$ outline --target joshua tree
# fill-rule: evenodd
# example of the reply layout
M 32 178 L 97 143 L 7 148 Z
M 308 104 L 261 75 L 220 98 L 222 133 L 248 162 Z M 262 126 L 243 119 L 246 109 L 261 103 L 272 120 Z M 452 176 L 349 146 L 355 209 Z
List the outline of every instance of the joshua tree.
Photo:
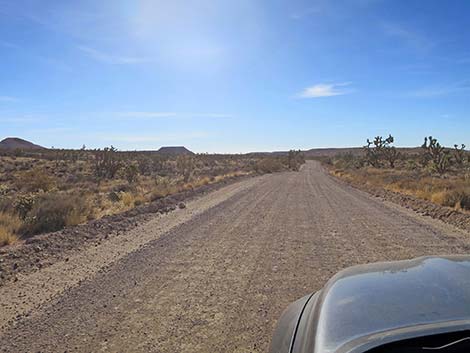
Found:
M 465 158 L 465 147 L 467 147 L 463 144 L 462 143 L 460 147 L 456 144 L 454 146 L 454 157 L 456 164 L 460 167 L 464 164 Z
M 176 162 L 178 171 L 183 175 L 184 181 L 184 182 L 188 182 L 195 168 L 195 162 L 193 158 L 191 156 L 181 155 L 182 156 L 178 156 Z
M 102 150 L 98 149 L 95 153 L 94 169 L 94 173 L 97 178 L 102 179 L 113 179 L 122 165 L 118 157 L 117 149 L 113 146 L 107 147 Z
M 366 162 L 370 165 L 374 167 L 378 168 L 382 166 L 382 160 L 386 160 L 391 168 L 394 168 L 396 160 L 399 158 L 399 154 L 395 147 L 391 145 L 394 143 L 394 136 L 390 135 L 385 139 L 381 136 L 376 136 L 373 141 L 367 140 L 367 144 L 364 148 L 366 155 Z
M 138 168 L 135 164 L 128 164 L 124 169 L 124 175 L 129 184 L 132 184 L 136 182 L 138 178 L 139 173 L 139 169 Z
M 388 161 L 390 168 L 395 168 L 395 164 L 396 160 L 400 157 L 400 154 L 394 146 L 388 146 L 383 149 L 384 158 Z
M 298 171 L 300 166 L 304 163 L 305 163 L 305 159 L 301 151 L 299 149 L 298 151 L 294 150 L 290 150 L 288 153 L 288 168 L 295 171 Z
M 424 142 L 422 146 L 425 152 L 425 157 L 424 155 L 426 161 L 430 161 L 434 170 L 440 174 L 444 174 L 448 170 L 450 163 L 450 155 L 449 151 L 445 149 L 445 147 L 440 145 L 440 144 L 436 139 L 431 136 L 425 137 Z
M 370 165 L 377 168 L 380 167 L 380 156 L 382 144 L 382 137 L 380 136 L 376 136 L 378 137 L 375 137 L 374 141 L 369 141 L 371 140 L 367 139 L 367 144 L 364 148 L 366 155 L 366 162 Z

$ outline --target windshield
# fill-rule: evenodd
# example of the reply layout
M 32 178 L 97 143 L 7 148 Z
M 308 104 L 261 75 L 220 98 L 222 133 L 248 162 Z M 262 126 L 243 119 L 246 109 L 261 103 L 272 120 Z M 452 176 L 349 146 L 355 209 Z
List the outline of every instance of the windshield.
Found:
M 368 353 L 445 353 L 466 353 L 470 352 L 470 334 L 467 330 L 462 332 L 452 333 L 430 336 L 396 342 L 376 348 L 367 352 Z

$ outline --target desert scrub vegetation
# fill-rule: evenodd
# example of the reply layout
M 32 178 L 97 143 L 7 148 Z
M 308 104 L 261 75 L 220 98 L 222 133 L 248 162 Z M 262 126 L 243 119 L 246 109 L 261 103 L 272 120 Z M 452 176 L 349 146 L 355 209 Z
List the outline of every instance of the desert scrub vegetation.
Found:
M 465 149 L 465 145 L 455 145 L 451 148 L 443 146 L 433 136 L 425 137 L 421 147 L 415 148 L 405 148 L 399 149 L 393 146 L 394 139 L 391 135 L 385 139 L 379 135 L 372 141 L 368 139 L 362 153 L 356 154 L 345 154 L 324 160 L 333 174 L 355 184 L 384 188 L 396 192 L 414 196 L 441 205 L 466 212 L 470 212 L 470 152 Z
M 294 151 L 279 156 L 267 155 L 233 155 L 199 154 L 167 155 L 154 152 L 122 152 L 112 146 L 102 149 L 89 150 L 84 147 L 80 150 L 51 150 L 29 151 L 20 150 L 10 151 L 0 151 L 0 247 L 38 234 L 60 230 L 65 227 L 79 224 L 108 215 L 120 213 L 146 203 L 178 193 L 239 176 L 274 172 L 291 169 L 296 171 L 304 161 L 300 152 Z
M 294 150 L 290 150 L 287 154 L 277 154 L 265 156 L 259 159 L 254 166 L 255 171 L 263 174 L 266 173 L 271 173 L 278 172 L 288 169 L 286 170 L 298 171 L 301 165 L 305 163 L 305 158 L 302 152 Z

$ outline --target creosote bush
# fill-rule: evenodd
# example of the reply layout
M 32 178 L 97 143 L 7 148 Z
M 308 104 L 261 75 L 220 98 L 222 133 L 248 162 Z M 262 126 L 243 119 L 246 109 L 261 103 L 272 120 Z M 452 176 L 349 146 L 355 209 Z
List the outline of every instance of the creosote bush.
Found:
M 21 190 L 28 192 L 35 192 L 42 191 L 46 192 L 51 190 L 55 187 L 56 183 L 55 178 L 48 174 L 45 170 L 39 169 L 34 169 L 22 173 L 17 177 L 16 182 L 16 187 Z
M 442 201 L 442 205 L 456 208 L 466 210 L 470 210 L 470 188 L 466 189 L 445 191 L 443 197 Z
M 38 198 L 30 212 L 26 216 L 24 225 L 21 230 L 22 235 L 27 237 L 36 234 L 56 231 L 61 229 L 68 225 L 75 225 L 80 223 L 86 219 L 87 211 L 87 205 L 83 198 L 73 195 L 54 193 L 56 194 L 45 194 Z

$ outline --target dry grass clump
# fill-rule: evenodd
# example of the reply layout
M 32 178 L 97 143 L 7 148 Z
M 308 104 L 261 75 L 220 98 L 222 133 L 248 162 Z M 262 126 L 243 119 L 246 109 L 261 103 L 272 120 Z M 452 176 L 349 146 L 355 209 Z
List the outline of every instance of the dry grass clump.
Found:
M 0 229 L 0 246 L 10 245 L 15 243 L 18 241 L 18 237 L 15 235 L 1 228 Z
M 358 185 L 368 185 L 381 188 L 427 200 L 440 205 L 460 210 L 470 211 L 470 180 L 461 174 L 449 175 L 444 178 L 431 175 L 425 171 L 417 169 L 413 170 L 395 169 L 381 169 L 366 167 L 359 169 L 333 169 L 332 173 L 337 176 Z
M 122 192 L 120 195 L 120 200 L 125 210 L 130 209 L 136 206 L 138 206 L 146 202 L 147 201 L 144 196 L 140 194 L 136 194 L 129 192 Z
M 15 243 L 18 239 L 17 235 L 19 231 L 23 224 L 21 220 L 17 215 L 10 213 L 0 212 L 0 246 L 8 245 Z

